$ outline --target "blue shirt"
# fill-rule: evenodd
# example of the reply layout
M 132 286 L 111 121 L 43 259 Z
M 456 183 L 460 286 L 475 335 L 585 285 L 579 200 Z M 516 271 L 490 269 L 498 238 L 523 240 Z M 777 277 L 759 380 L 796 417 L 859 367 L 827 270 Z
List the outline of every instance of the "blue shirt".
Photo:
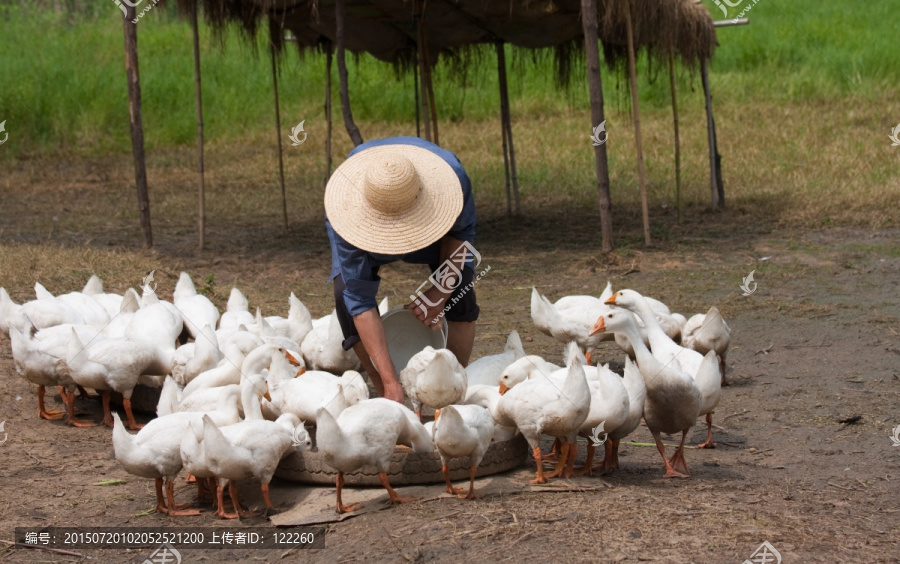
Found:
M 329 282 L 341 274 L 345 285 L 344 300 L 349 313 L 354 316 L 377 307 L 377 294 L 380 278 L 377 273 L 379 266 L 400 260 L 407 263 L 436 265 L 440 264 L 440 239 L 425 248 L 401 255 L 386 255 L 367 252 L 352 245 L 336 234 L 326 216 L 326 227 L 332 252 L 332 266 Z M 458 176 L 463 194 L 463 207 L 458 217 L 446 235 L 474 244 L 476 214 L 470 179 L 456 156 L 451 152 L 418 137 L 393 137 L 366 142 L 354 148 L 347 158 L 371 147 L 386 145 L 412 145 L 426 149 L 444 159 Z

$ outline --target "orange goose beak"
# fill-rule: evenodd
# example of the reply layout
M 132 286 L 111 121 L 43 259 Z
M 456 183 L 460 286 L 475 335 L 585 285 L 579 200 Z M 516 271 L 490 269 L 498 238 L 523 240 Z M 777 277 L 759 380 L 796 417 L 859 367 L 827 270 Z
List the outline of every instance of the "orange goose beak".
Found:
M 595 335 L 596 334 L 605 332 L 606 328 L 605 324 L 605 320 L 601 315 L 590 331 L 589 336 Z M 614 298 L 609 298 L 612 299 Z

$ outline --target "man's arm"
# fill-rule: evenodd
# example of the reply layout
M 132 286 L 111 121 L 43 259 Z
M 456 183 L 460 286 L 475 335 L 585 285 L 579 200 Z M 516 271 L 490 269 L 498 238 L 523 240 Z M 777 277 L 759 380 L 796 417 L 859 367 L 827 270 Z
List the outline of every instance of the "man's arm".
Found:
M 396 371 L 390 358 L 383 324 L 377 308 L 373 308 L 353 316 L 354 321 L 364 349 L 363 355 L 357 350 L 358 355 L 365 366 L 364 355 L 368 355 L 369 360 L 376 372 L 369 375 L 378 392 L 384 397 L 402 403 L 404 397 L 403 390 Z
M 413 310 L 416 317 L 432 330 L 440 330 L 443 324 L 443 317 L 438 317 L 445 307 L 446 302 L 451 296 L 453 292 L 445 293 L 441 288 L 434 286 L 423 292 L 428 300 L 423 300 L 422 305 L 412 302 L 404 306 L 404 308 Z M 443 264 L 451 259 L 454 266 L 461 272 L 464 267 L 468 257 L 463 253 L 455 255 L 464 242 L 446 234 L 441 240 L 440 255 L 440 263 Z M 427 311 L 423 311 L 422 306 L 424 305 Z M 458 285 L 461 280 L 456 280 Z

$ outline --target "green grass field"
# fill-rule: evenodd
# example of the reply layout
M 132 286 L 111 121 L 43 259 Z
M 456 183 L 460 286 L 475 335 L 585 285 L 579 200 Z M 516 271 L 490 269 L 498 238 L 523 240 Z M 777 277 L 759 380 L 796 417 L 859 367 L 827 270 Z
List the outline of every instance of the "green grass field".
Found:
M 751 25 L 718 30 L 719 41 L 711 76 L 728 201 L 779 217 L 783 222 L 893 224 L 889 207 L 896 207 L 900 182 L 887 134 L 900 119 L 900 58 L 896 57 L 898 0 L 869 2 L 861 6 L 805 0 L 759 0 L 748 14 Z M 89 13 L 3 5 L 0 13 L 0 76 L 0 109 L 10 138 L 0 151 L 0 164 L 23 159 L 131 158 L 120 11 L 111 3 L 92 4 Z M 560 200 L 594 207 L 593 171 L 586 84 L 580 68 L 567 89 L 556 90 L 551 52 L 534 54 L 510 47 L 510 94 L 525 209 Z M 224 184 L 238 177 L 250 182 L 264 170 L 269 183 L 274 164 L 274 115 L 271 76 L 264 32 L 253 49 L 232 29 L 218 42 L 209 28 L 201 28 L 205 126 L 211 174 L 219 173 Z M 190 171 L 196 131 L 190 29 L 168 8 L 150 12 L 138 25 L 145 136 L 150 166 L 165 175 L 168 170 Z M 488 52 L 474 59 L 463 74 L 446 61 L 436 70 L 436 96 L 443 144 L 458 153 L 476 181 L 480 204 L 503 206 L 503 178 L 499 145 L 499 102 L 494 55 Z M 288 181 L 316 185 L 324 174 L 324 55 L 310 53 L 302 58 L 290 44 L 281 65 L 280 91 L 283 132 L 303 119 L 310 138 L 300 151 L 285 152 Z M 364 55 L 349 63 L 352 107 L 365 138 L 396 134 L 415 134 L 412 75 L 397 76 L 392 67 Z M 656 206 L 674 204 L 674 173 L 669 90 L 666 70 L 641 60 L 639 85 L 651 201 Z M 630 101 L 624 78 L 603 68 L 614 202 L 628 207 L 638 202 Z M 708 199 L 705 121 L 699 77 L 683 69 L 678 78 L 682 128 L 684 198 L 687 203 L 702 207 Z M 339 119 L 335 122 L 338 161 L 350 146 Z M 715 19 L 723 19 L 719 8 L 707 1 Z

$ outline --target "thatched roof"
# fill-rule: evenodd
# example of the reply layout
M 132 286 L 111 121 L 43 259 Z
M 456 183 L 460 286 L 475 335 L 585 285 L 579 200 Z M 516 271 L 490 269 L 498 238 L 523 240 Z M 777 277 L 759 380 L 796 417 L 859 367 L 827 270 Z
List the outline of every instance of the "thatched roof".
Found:
M 553 47 L 570 52 L 582 45 L 581 0 L 426 0 L 423 19 L 430 53 L 435 57 L 442 53 L 452 54 L 469 47 L 501 41 L 525 48 L 542 48 Z M 673 53 L 686 65 L 693 66 L 712 55 L 716 40 L 712 19 L 706 8 L 692 0 L 598 0 L 598 18 L 600 22 L 600 36 L 608 64 L 615 65 L 625 56 L 624 10 L 630 5 L 637 48 L 658 57 Z M 176 0 L 182 9 L 191 9 L 196 2 L 202 5 L 207 21 L 217 28 L 236 22 L 252 37 L 265 17 L 273 31 L 290 30 L 301 48 L 315 48 L 322 43 L 335 40 L 335 0 Z M 398 63 L 410 60 L 416 49 L 416 0 L 346 0 L 345 47 L 354 52 L 367 52 L 384 61 Z M 280 49 L 282 33 L 273 33 L 272 37 Z

